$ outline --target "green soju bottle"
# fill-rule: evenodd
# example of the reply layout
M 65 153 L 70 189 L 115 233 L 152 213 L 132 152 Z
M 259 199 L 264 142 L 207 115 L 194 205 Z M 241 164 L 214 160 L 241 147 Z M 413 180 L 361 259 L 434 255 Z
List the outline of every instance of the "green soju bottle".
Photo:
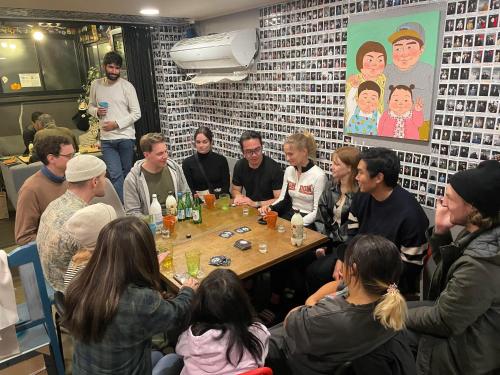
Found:
M 192 213 L 193 223 L 196 224 L 201 224 L 202 222 L 202 213 L 200 199 L 198 196 L 198 194 L 195 194 L 194 197 L 194 201 L 192 209 Z
M 185 207 L 183 199 L 183 193 L 181 192 L 178 193 L 177 206 L 177 219 L 179 222 L 185 220 Z
M 188 220 L 192 219 L 192 203 L 191 196 L 190 192 L 186 192 L 185 195 L 184 203 L 185 205 L 185 219 Z

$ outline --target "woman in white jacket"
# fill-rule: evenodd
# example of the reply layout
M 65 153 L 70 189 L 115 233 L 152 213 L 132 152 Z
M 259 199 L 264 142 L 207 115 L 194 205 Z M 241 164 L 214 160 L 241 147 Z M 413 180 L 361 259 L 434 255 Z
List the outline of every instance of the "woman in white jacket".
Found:
M 284 150 L 287 160 L 290 165 L 285 171 L 280 197 L 271 205 L 263 207 L 259 210 L 263 214 L 271 210 L 278 212 L 280 217 L 290 220 L 295 210 L 298 210 L 303 217 L 305 227 L 313 224 L 316 217 L 319 199 L 324 189 L 327 179 L 325 172 L 314 163 L 316 156 L 316 144 L 312 133 L 295 133 L 287 138 L 284 144 Z

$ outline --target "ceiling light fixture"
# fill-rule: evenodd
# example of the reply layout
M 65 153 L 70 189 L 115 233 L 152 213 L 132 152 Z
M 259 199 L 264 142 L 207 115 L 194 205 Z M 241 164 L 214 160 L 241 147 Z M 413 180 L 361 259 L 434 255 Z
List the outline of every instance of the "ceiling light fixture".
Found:
M 140 12 L 143 15 L 150 16 L 154 16 L 159 14 L 159 10 L 154 8 L 143 8 L 145 9 L 141 9 Z
M 44 34 L 40 31 L 35 31 L 33 34 L 33 38 L 38 41 L 40 41 L 44 39 Z

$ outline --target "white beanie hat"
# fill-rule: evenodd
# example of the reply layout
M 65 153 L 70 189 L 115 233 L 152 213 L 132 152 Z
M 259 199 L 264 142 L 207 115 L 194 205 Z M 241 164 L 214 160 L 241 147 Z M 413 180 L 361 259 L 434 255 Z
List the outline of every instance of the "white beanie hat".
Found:
M 103 174 L 106 170 L 106 164 L 100 159 L 92 155 L 82 154 L 84 155 L 79 155 L 73 158 L 68 161 L 65 173 L 66 180 L 69 182 L 77 182 L 86 181 L 99 176 Z
M 64 225 L 65 230 L 84 248 L 94 249 L 99 234 L 102 228 L 107 224 L 117 218 L 116 212 L 112 206 L 102 203 L 97 203 L 85 207 L 75 212 Z

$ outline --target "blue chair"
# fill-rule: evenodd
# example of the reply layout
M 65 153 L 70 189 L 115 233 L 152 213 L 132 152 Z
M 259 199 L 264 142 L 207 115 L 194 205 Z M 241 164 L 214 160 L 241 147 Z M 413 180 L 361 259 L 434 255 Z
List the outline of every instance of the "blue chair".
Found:
M 19 322 L 15 326 L 21 352 L 1 362 L 9 365 L 19 361 L 25 357 L 31 356 L 39 348 L 49 345 L 51 350 L 58 374 L 64 375 L 64 362 L 57 337 L 52 315 L 51 302 L 48 297 L 47 288 L 37 249 L 36 243 L 32 243 L 19 247 L 8 254 L 8 263 L 11 270 L 18 268 L 26 302 L 18 305 Z

